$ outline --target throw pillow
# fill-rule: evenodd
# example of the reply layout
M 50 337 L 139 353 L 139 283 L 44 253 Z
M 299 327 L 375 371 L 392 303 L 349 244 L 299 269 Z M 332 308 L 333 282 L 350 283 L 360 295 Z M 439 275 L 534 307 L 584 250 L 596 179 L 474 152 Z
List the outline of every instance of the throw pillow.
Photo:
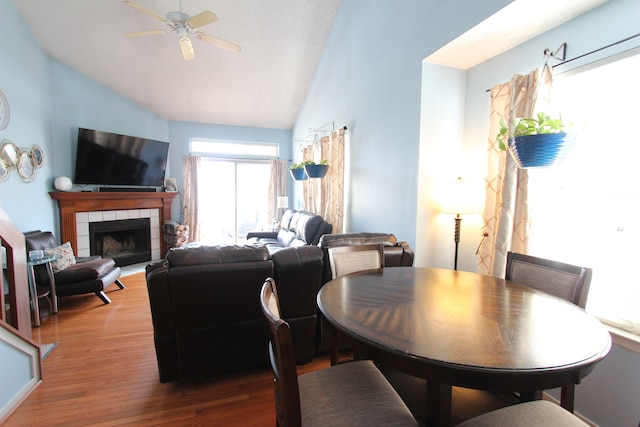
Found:
M 75 264 L 76 260 L 70 242 L 63 243 L 64 244 L 48 250 L 47 252 L 52 255 L 57 255 L 60 257 L 51 263 L 52 268 L 54 273 L 56 273 L 63 270 L 69 266 Z

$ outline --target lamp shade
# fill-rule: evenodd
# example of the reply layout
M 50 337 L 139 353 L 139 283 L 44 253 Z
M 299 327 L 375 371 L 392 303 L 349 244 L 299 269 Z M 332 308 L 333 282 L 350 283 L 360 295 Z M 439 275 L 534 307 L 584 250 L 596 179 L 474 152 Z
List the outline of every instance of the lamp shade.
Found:
M 289 207 L 288 197 L 286 196 L 278 196 L 277 201 L 277 208 L 280 209 L 280 208 L 285 209 Z
M 442 194 L 440 198 L 441 208 L 441 212 L 449 214 L 471 214 L 480 212 L 482 207 L 483 194 L 481 185 L 477 182 L 473 181 L 466 181 L 459 178 L 455 181 L 449 182 L 444 184 L 442 190 Z

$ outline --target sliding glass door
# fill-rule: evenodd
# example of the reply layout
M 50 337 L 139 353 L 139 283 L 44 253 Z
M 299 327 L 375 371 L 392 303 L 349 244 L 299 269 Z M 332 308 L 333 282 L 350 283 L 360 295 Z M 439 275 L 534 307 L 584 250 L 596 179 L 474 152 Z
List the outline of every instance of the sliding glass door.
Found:
M 201 169 L 198 174 L 199 202 L 199 216 L 202 221 L 202 242 L 206 244 L 230 244 L 243 243 L 249 231 L 259 230 L 267 226 L 268 216 L 268 191 L 270 176 L 270 167 L 268 161 L 254 160 L 213 159 L 209 158 L 203 160 Z

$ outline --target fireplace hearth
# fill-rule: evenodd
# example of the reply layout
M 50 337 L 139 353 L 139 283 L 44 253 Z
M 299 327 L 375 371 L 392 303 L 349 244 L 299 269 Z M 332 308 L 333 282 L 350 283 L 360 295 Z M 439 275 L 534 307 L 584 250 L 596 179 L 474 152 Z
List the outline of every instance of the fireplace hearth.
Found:
M 95 222 L 89 223 L 89 233 L 90 255 L 101 255 L 108 258 L 113 258 L 117 266 L 122 266 L 149 261 L 151 260 L 150 230 L 150 222 L 149 218 L 142 218 L 138 219 L 133 219 Z

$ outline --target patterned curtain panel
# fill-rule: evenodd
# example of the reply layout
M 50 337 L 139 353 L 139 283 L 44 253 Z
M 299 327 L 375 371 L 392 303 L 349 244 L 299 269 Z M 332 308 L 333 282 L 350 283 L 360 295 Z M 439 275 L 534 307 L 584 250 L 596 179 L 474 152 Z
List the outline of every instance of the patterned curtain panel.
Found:
M 483 231 L 489 234 L 479 251 L 478 272 L 498 277 L 504 277 L 506 266 L 506 255 L 508 251 L 527 253 L 531 227 L 527 192 L 528 174 L 526 169 L 519 169 L 509 153 L 500 150 L 496 137 L 499 131 L 502 117 L 513 132 L 517 118 L 532 117 L 536 111 L 536 104 L 539 98 L 542 104 L 549 104 L 551 85 L 551 68 L 546 66 L 533 71 L 527 75 L 514 75 L 510 82 L 494 86 L 491 91 L 491 103 L 489 123 L 488 169 L 487 167 L 485 206 L 483 214 Z
M 279 196 L 286 196 L 286 187 L 288 172 L 288 160 L 282 160 L 278 159 L 276 160 L 270 160 L 270 166 L 271 170 L 269 188 L 268 213 L 268 217 L 273 220 L 275 219 L 279 220 L 280 216 L 278 211 L 277 202 Z
M 308 179 L 303 182 L 303 209 L 320 215 L 333 226 L 333 233 L 344 233 L 344 171 L 345 129 L 340 129 L 314 143 L 303 150 L 303 160 L 308 160 L 319 162 L 323 159 L 327 161 L 329 168 L 327 175 L 321 179 Z
M 183 211 L 184 223 L 189 226 L 191 241 L 201 241 L 200 225 L 201 223 L 198 215 L 198 183 L 197 176 L 201 163 L 201 157 L 196 156 L 187 155 L 183 157 Z

